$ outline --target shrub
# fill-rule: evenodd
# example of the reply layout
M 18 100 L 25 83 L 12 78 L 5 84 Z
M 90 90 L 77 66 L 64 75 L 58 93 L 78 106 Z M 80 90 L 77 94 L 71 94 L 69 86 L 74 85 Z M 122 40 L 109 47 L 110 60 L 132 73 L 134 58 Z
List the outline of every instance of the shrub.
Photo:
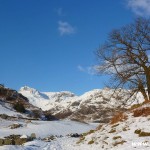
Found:
M 127 119 L 127 114 L 126 116 L 123 112 L 119 112 L 121 113 L 118 113 L 114 116 L 112 118 L 110 122 L 112 124 L 118 123 L 119 121 L 123 121 Z
M 25 113 L 26 110 L 25 109 L 24 105 L 21 103 L 17 102 L 17 103 L 13 105 L 13 108 L 18 112 Z

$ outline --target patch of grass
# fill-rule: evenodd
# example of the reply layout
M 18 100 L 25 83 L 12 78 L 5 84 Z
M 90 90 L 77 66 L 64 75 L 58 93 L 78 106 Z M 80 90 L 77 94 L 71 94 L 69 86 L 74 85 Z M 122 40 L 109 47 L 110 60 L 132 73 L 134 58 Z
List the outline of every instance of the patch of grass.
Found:
M 126 141 L 123 140 L 119 142 L 115 142 L 113 145 L 113 146 L 117 146 L 117 145 L 121 144 L 121 145 L 125 143 Z
M 150 136 L 150 132 L 145 132 L 140 130 L 142 129 L 137 129 L 137 131 L 136 129 L 134 133 L 139 135 L 139 137 L 141 137 Z
M 139 137 L 141 137 L 150 136 L 150 132 L 142 132 L 144 131 L 140 132 Z
M 99 125 L 96 129 L 96 130 L 100 130 L 101 129 L 103 125 Z
M 125 127 L 121 130 L 125 131 L 129 130 Z
M 150 107 L 142 107 L 144 108 L 134 110 L 133 112 L 133 116 L 136 117 L 142 116 L 146 116 L 150 115 Z
M 113 137 L 113 140 L 119 139 L 123 138 L 120 136 L 117 136 Z
M 89 144 L 93 144 L 95 142 L 92 140 L 87 143 Z
M 81 134 L 84 136 L 86 136 L 95 132 L 95 130 L 90 130 L 89 132 Z
M 114 124 L 116 125 L 110 126 L 113 128 L 119 125 L 120 124 Z
M 143 105 L 142 103 L 138 104 L 135 104 L 131 106 L 130 110 L 132 110 L 137 108 Z
M 127 119 L 127 114 L 126 116 L 123 112 L 119 112 L 121 113 L 118 113 L 114 116 L 112 118 L 110 122 L 112 124 L 113 124 L 123 121 Z
M 136 134 L 140 134 L 141 133 L 141 129 L 138 129 L 133 132 Z
M 102 142 L 108 145 L 109 144 L 105 141 Z
M 77 144 L 81 143 L 84 139 L 85 141 L 85 137 L 83 136 L 81 137 L 80 137 L 79 141 L 76 142 L 76 144 Z
M 116 132 L 116 129 L 112 129 L 107 133 L 112 133 Z

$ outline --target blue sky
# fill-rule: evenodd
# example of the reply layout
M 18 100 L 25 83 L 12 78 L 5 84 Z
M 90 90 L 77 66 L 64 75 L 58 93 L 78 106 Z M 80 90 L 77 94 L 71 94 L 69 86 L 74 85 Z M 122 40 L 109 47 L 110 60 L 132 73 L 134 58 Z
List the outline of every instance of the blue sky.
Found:
M 81 0 L 6 0 L 0 0 L 0 51 L 1 61 L 0 66 L 1 70 L 0 75 L 0 82 L 11 88 L 18 90 L 22 86 L 27 85 L 35 88 L 41 91 L 62 91 L 69 90 L 79 95 L 87 91 L 98 88 L 103 88 L 108 78 L 100 76 L 94 75 L 90 68 L 98 63 L 97 62 L 94 52 L 106 39 L 108 34 L 112 29 L 117 28 L 129 23 L 138 16 L 148 16 L 150 13 L 150 0 Z

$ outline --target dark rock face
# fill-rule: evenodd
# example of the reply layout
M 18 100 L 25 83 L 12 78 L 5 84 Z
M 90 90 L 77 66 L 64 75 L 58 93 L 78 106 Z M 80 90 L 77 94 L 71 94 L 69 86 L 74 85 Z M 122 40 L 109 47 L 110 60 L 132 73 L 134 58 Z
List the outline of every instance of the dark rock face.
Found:
M 67 135 L 71 137 L 77 138 L 81 136 L 82 135 L 77 133 L 74 133 Z

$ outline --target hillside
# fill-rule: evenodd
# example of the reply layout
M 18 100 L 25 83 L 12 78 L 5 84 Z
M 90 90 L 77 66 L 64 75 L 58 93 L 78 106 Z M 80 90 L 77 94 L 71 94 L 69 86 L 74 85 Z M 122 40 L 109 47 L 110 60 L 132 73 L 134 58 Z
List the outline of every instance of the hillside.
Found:
M 51 114 L 60 119 L 69 118 L 67 119 L 89 122 L 94 122 L 92 121 L 101 122 L 108 122 L 111 117 L 118 111 L 124 111 L 124 102 L 127 98 L 128 91 L 127 90 L 119 89 L 114 95 L 114 90 L 112 89 L 107 88 L 101 89 L 97 89 L 87 92 L 80 96 L 78 96 L 68 91 L 56 92 L 40 92 L 36 89 L 25 86 L 20 89 L 19 92 L 20 93 L 29 99 L 29 101 L 31 104 L 49 112 Z M 138 95 L 135 102 L 136 104 L 138 100 L 143 101 L 143 97 L 139 94 Z M 132 103 L 132 97 L 130 102 L 129 100 L 129 104 Z
M 136 149 L 141 150 L 150 150 L 150 128 L 149 130 L 150 122 L 150 104 L 148 103 L 146 104 L 136 105 L 124 113 L 120 113 L 113 117 L 109 123 L 105 123 L 101 124 L 94 130 L 94 125 L 90 125 L 68 121 L 64 121 L 44 122 L 37 121 L 27 124 L 28 131 L 25 126 L 16 131 L 23 134 L 26 133 L 27 135 L 30 129 L 36 132 L 37 136 L 44 137 L 49 134 L 58 135 L 64 135 L 62 136 L 57 136 L 54 140 L 46 141 L 41 139 L 37 139 L 33 141 L 25 143 L 21 146 L 2 146 L 1 149 L 4 150 L 13 150 L 11 149 L 19 150 L 23 150 L 32 149 L 37 150 L 41 149 L 56 150 L 84 150 L 82 149 L 90 150 L 127 150 L 125 149 L 134 150 Z M 69 132 L 76 132 L 83 134 L 78 138 L 66 136 Z M 6 130 L 1 130 L 0 133 L 2 135 L 6 134 L 11 131 L 12 134 L 15 130 L 8 130 L 6 133 Z M 38 126 L 38 130 L 34 127 Z M 133 108 L 137 106 L 139 108 Z M 44 131 L 43 129 L 44 126 Z
M 116 150 L 124 150 L 128 149 L 132 150 L 136 149 L 143 150 L 150 149 L 150 142 L 149 144 L 150 138 L 150 127 L 149 129 L 150 123 L 150 103 L 149 103 L 138 107 L 138 108 L 128 110 L 126 113 L 120 113 L 115 116 L 111 119 L 110 123 L 106 124 L 100 124 L 97 128 L 97 130 L 91 130 L 91 132 L 85 133 L 83 137 L 81 137 L 79 141 L 77 143 L 82 147 L 85 145 L 90 145 L 90 148 L 94 150 L 102 149 L 107 150 L 111 149 Z
M 13 119 L 17 118 L 31 119 L 46 119 L 45 116 L 46 114 L 49 118 L 51 117 L 50 114 L 44 112 L 39 108 L 34 105 L 30 104 L 28 98 L 19 93 L 15 90 L 9 88 L 3 87 L 5 86 L 0 85 L 0 117 L 3 118 Z

